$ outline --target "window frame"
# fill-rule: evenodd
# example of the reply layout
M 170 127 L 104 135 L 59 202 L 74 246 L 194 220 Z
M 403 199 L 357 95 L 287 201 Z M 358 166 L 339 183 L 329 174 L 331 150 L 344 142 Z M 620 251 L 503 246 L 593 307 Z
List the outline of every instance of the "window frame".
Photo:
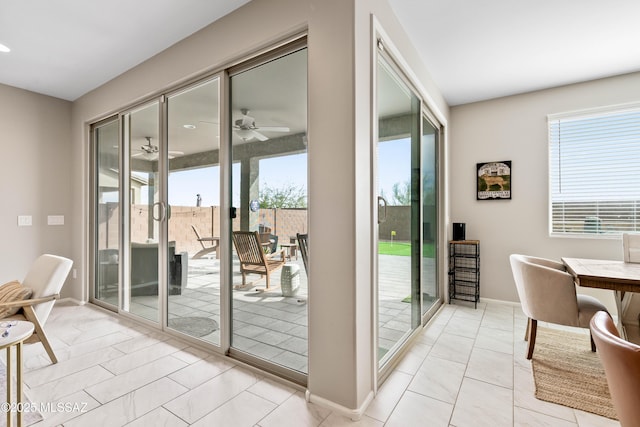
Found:
M 634 200 L 635 206 L 633 210 L 634 216 L 637 220 L 628 222 L 629 228 L 619 228 L 611 230 L 602 230 L 598 227 L 595 231 L 558 231 L 558 228 L 563 226 L 565 222 L 554 222 L 554 187 L 556 183 L 556 176 L 562 173 L 562 167 L 555 166 L 554 147 L 557 151 L 558 141 L 554 141 L 554 135 L 553 126 L 559 123 L 576 121 L 609 116 L 615 117 L 625 113 L 640 113 L 640 102 L 620 104 L 547 115 L 548 157 L 548 228 L 549 236 L 554 237 L 607 239 L 619 239 L 623 233 L 632 232 L 640 232 L 640 193 Z M 593 198 L 585 203 L 612 203 L 608 200 Z M 640 152 L 640 118 L 637 132 L 638 138 L 637 147 Z M 592 158 L 598 155 L 591 153 Z M 586 214 L 582 222 L 587 220 Z M 583 166 L 586 170 L 589 166 Z

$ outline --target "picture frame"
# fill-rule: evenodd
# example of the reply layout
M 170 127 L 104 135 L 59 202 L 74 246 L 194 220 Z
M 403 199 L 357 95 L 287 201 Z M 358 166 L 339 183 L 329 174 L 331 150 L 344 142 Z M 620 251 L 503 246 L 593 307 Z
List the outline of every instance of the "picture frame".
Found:
M 477 200 L 508 200 L 512 198 L 512 161 L 493 161 L 495 162 L 476 163 Z

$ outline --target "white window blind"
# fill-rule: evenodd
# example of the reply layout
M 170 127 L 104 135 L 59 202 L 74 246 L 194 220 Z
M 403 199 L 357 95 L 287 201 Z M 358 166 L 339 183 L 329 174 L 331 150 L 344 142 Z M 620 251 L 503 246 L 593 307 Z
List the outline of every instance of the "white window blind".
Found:
M 593 113 L 576 115 L 549 116 L 550 182 L 551 234 L 563 234 L 615 235 L 625 232 L 640 231 L 640 105 Z

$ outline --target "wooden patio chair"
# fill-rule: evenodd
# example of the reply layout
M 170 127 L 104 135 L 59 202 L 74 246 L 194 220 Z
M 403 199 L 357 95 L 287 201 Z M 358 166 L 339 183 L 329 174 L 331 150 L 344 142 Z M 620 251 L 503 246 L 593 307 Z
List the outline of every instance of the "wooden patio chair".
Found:
M 304 266 L 308 276 L 308 234 L 299 234 L 299 233 L 295 236 L 297 237 L 298 245 L 303 261 Z
M 273 253 L 266 254 L 258 232 L 244 231 L 233 231 L 233 241 L 240 263 L 240 268 L 242 276 L 242 287 L 246 286 L 246 274 L 256 274 L 266 277 L 266 289 L 270 288 L 270 274 L 283 266 L 285 262 L 284 249 Z
M 197 229 L 194 225 L 190 225 L 192 229 L 195 234 L 198 241 L 201 245 L 202 249 L 197 252 L 193 257 L 193 259 L 197 259 L 201 258 L 210 253 L 215 251 L 216 259 L 219 259 L 219 238 L 215 237 L 201 237 Z M 211 243 L 211 246 L 206 246 L 203 242 L 207 242 Z

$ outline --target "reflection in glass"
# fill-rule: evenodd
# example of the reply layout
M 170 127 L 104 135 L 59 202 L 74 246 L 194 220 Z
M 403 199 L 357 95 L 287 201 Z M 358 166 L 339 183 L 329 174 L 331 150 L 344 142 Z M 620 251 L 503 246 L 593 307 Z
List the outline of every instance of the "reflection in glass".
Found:
M 96 156 L 96 234 L 95 238 L 96 250 L 96 257 L 94 298 L 111 305 L 117 306 L 118 300 L 119 243 L 120 211 L 119 207 L 120 187 L 119 158 L 118 121 L 116 120 L 94 128 L 93 132 Z
M 437 228 L 437 160 L 438 129 L 430 123 L 427 119 L 423 118 L 422 153 L 422 186 L 423 232 L 422 240 L 423 245 L 422 266 L 422 314 L 425 314 L 440 297 L 437 282 L 436 244 Z

